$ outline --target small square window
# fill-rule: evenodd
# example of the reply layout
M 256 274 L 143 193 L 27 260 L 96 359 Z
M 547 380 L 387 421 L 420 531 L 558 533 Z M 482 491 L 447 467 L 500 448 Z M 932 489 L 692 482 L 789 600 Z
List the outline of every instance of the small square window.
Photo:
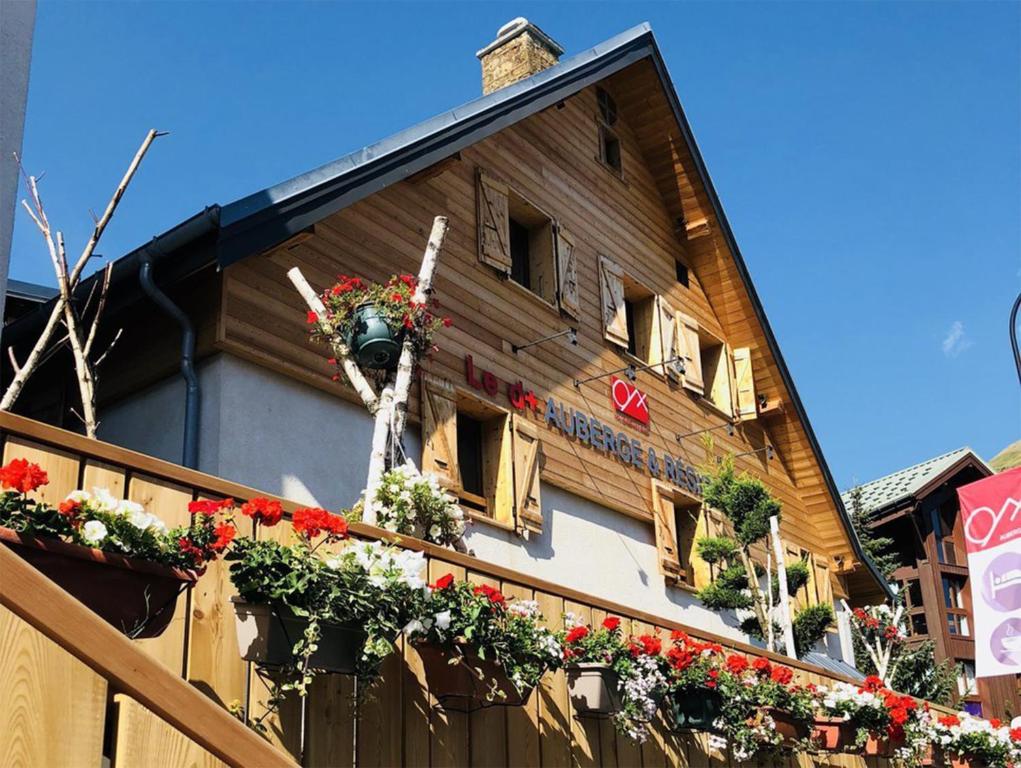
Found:
M 601 159 L 603 163 L 619 175 L 622 171 L 622 166 L 620 140 L 614 132 L 603 125 L 600 130 Z
M 911 631 L 913 635 L 928 635 L 927 621 L 924 613 L 911 614 Z
M 678 283 L 685 287 L 690 287 L 689 280 L 689 272 L 688 267 L 679 261 L 675 261 L 676 279 Z

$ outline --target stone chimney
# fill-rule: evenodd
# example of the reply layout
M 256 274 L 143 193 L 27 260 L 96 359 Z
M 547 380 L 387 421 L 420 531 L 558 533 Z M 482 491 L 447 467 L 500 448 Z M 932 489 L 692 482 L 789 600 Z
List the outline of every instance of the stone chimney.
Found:
M 498 30 L 496 39 L 476 54 L 481 61 L 482 71 L 483 93 L 487 94 L 535 74 L 556 64 L 563 51 L 562 47 L 536 26 L 523 17 L 518 17 L 505 24 Z

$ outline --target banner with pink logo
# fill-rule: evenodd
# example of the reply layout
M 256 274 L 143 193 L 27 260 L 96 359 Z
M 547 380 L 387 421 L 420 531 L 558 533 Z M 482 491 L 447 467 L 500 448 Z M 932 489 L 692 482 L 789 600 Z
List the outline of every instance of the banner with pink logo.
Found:
M 958 493 L 967 546 L 973 610 L 977 678 L 1021 673 L 1021 467 L 1009 471 L 960 487 Z

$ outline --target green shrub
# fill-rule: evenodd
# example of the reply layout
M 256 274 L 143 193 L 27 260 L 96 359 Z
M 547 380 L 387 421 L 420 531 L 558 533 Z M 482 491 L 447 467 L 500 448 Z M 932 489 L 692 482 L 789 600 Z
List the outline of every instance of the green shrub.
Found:
M 796 653 L 799 658 L 812 649 L 816 643 L 824 637 L 829 626 L 834 623 L 835 618 L 832 606 L 828 604 L 818 604 L 803 609 L 796 614 L 792 622 Z

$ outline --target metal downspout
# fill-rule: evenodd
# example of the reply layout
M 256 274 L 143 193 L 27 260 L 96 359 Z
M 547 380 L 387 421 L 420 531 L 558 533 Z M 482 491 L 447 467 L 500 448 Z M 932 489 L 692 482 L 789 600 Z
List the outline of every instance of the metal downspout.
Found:
M 182 329 L 181 373 L 186 383 L 182 466 L 194 469 L 198 469 L 198 450 L 200 402 L 201 396 L 199 383 L 194 364 L 196 336 L 194 326 L 183 310 L 155 285 L 152 276 L 153 259 L 148 246 L 140 255 L 139 281 L 143 290 L 163 311 L 174 319 Z M 154 239 L 152 246 L 159 248 Z

